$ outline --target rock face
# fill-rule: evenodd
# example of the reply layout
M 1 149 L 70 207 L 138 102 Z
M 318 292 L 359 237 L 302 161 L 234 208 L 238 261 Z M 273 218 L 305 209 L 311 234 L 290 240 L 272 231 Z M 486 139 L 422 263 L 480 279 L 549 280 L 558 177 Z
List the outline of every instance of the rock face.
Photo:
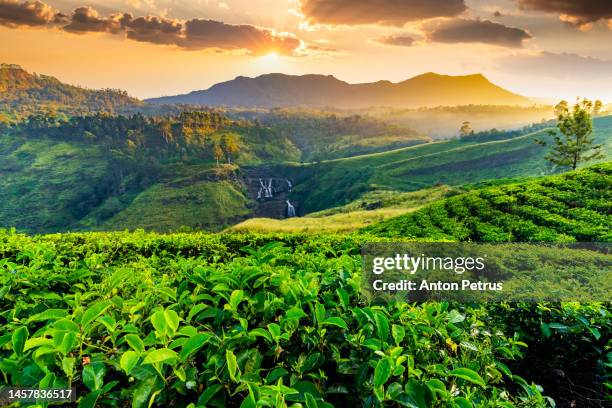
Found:
M 290 216 L 295 216 L 298 211 L 298 206 L 296 202 L 289 200 L 289 194 L 293 186 L 292 182 L 285 176 L 281 174 L 276 174 L 272 169 L 264 167 L 245 169 L 244 182 L 249 196 L 256 204 L 252 217 L 259 217 L 281 219 Z

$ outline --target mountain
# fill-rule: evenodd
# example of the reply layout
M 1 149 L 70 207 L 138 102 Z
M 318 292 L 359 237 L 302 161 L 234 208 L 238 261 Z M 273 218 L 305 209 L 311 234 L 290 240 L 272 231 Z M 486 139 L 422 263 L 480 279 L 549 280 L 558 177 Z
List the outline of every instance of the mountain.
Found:
M 66 84 L 51 76 L 33 74 L 14 64 L 0 64 L 0 114 L 11 117 L 25 116 L 34 113 L 45 111 L 54 110 L 59 113 L 76 114 L 95 112 L 121 112 L 143 106 L 143 102 L 130 96 L 124 91 L 112 89 L 92 90 Z
M 176 103 L 215 106 L 219 105 L 269 108 L 283 106 L 362 108 L 373 106 L 410 107 L 443 106 L 478 104 L 483 105 L 528 105 L 533 103 L 527 98 L 510 92 L 492 83 L 481 74 L 462 76 L 451 76 L 428 73 L 397 83 L 382 81 L 371 83 L 352 84 L 339 80 L 332 76 L 316 75 L 296 76 L 274 73 L 251 78 L 240 76 L 233 80 L 217 84 L 206 90 L 196 91 L 183 95 L 161 97 L 147 100 L 147 102 L 158 104 L 172 104 Z

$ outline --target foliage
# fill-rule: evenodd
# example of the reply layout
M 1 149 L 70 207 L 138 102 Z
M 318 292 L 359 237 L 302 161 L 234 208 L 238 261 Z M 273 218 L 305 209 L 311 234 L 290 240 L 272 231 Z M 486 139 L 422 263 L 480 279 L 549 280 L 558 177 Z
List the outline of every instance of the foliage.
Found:
M 560 136 L 555 132 L 550 132 L 553 137 L 554 144 L 551 152 L 547 154 L 546 159 L 555 165 L 563 167 L 568 167 L 575 170 L 580 162 L 586 162 L 591 160 L 603 158 L 602 145 L 594 145 L 594 140 L 592 136 L 593 128 L 593 123 L 592 116 L 597 114 L 602 105 L 600 101 L 596 101 L 595 108 L 591 101 L 585 99 L 575 104 L 571 112 L 566 101 L 561 101 L 555 108 L 555 112 L 558 120 L 557 127 L 562 136 Z M 539 144 L 546 146 L 546 141 L 536 140 Z
M 413 211 L 425 205 L 440 199 L 451 191 L 447 186 L 439 186 L 433 188 L 420 190 L 415 192 L 402 192 L 383 190 L 377 190 L 366 193 L 360 198 L 344 206 L 336 207 L 302 216 L 278 220 L 267 218 L 251 218 L 229 228 L 228 231 L 255 232 L 303 232 L 316 233 L 331 232 L 335 233 L 342 232 L 351 232 L 372 224 Z
M 256 112 L 246 111 L 237 113 L 241 117 L 249 118 L 255 116 L 263 125 L 273 128 L 281 134 L 287 136 L 301 151 L 301 161 L 307 162 L 354 156 L 364 154 L 420 144 L 428 142 L 429 138 L 405 126 L 391 125 L 368 115 L 351 115 L 310 110 L 296 110 L 279 108 L 263 112 Z
M 405 303 L 369 304 L 359 296 L 360 269 L 359 246 L 371 237 L 292 235 L 237 235 L 113 233 L 64 234 L 31 237 L 3 231 L 0 243 L 2 286 L 0 321 L 0 370 L 10 386 L 76 386 L 80 406 L 262 406 L 286 406 L 298 403 L 311 407 L 338 405 L 433 407 L 506 406 L 547 405 L 539 388 L 511 371 L 508 365 L 522 357 L 527 344 L 484 306 L 441 303 L 409 304 Z M 609 321 L 609 316 L 599 316 L 600 321 Z
M 483 242 L 570 241 L 594 242 L 611 241 L 612 219 L 610 212 L 612 173 L 612 163 L 609 162 L 559 176 L 550 176 L 523 183 L 514 183 L 478 189 L 437 202 L 413 213 L 387 220 L 363 229 L 367 232 L 389 237 L 448 239 L 455 240 L 470 240 Z
M 64 84 L 52 76 L 30 74 L 17 65 L 0 64 L 0 114 L 5 111 L 7 116 L 11 115 L 11 121 L 17 121 L 33 114 L 41 114 L 50 112 L 64 117 L 95 112 L 106 112 L 110 113 L 140 110 L 144 104 L 139 100 L 129 97 L 125 91 L 111 89 L 97 90 L 91 90 Z

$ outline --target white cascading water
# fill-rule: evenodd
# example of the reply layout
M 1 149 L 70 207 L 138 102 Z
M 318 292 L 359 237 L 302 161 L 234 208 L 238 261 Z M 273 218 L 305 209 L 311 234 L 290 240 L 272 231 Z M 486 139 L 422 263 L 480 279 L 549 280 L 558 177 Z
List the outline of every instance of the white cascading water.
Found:
M 260 177 L 259 181 L 260 185 L 260 189 L 258 191 L 257 195 L 257 199 L 260 199 L 262 196 L 262 192 L 264 196 L 266 198 L 271 198 L 273 197 L 272 186 L 272 181 L 271 177 L 268 181 L 267 186 L 264 182 Z
M 287 216 L 290 217 L 294 217 L 296 216 L 296 212 L 294 207 L 290 202 L 289 200 L 286 201 L 287 207 Z

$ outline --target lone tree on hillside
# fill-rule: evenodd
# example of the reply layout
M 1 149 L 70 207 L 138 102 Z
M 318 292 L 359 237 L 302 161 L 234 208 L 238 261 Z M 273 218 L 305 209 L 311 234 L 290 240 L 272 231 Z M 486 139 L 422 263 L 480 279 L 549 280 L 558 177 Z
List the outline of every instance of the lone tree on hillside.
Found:
M 587 99 L 583 99 L 575 104 L 571 109 L 566 101 L 561 101 L 555 108 L 555 114 L 557 118 L 557 129 L 550 132 L 554 142 L 552 150 L 544 157 L 549 161 L 558 166 L 569 167 L 574 171 L 580 162 L 583 162 L 604 157 L 604 155 L 601 151 L 602 145 L 593 145 L 593 115 L 596 115 L 601 107 L 601 102 L 596 100 L 595 104 Z M 537 143 L 543 146 L 547 145 L 547 141 L 536 140 Z
M 464 121 L 461 127 L 460 126 L 459 134 L 460 138 L 464 138 L 466 137 L 474 134 L 474 130 L 472 129 L 471 124 L 469 121 Z
M 239 149 L 238 144 L 236 138 L 234 134 L 224 134 L 221 139 L 221 147 L 226 155 L 228 164 L 231 164 L 231 157 L 238 153 Z
M 216 161 L 217 167 L 219 167 L 219 161 L 223 158 L 224 154 L 224 153 L 221 147 L 217 144 L 215 144 L 213 150 L 214 157 Z

